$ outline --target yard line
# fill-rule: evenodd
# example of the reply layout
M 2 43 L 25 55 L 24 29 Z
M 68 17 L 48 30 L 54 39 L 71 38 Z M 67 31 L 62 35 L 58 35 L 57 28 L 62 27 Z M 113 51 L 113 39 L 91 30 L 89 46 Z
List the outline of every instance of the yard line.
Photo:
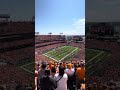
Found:
M 61 54 L 57 56 L 60 56 L 64 54 L 68 54 L 67 53 L 69 54 L 71 50 L 74 51 L 70 48 L 71 49 L 67 50 L 68 52 L 65 51 Z
M 90 65 L 87 69 L 87 70 L 91 68 L 93 65 Z M 99 62 L 101 59 L 102 58 L 98 59 L 95 63 Z
M 47 54 L 55 51 L 53 50 L 50 51 L 44 54 Z M 59 49 L 67 47 L 68 46 L 61 46 L 63 47 L 59 47 Z
M 24 67 L 33 63 L 34 62 L 30 63 L 20 66 L 20 67 Z
M 102 59 L 101 58 L 96 61 L 97 62 L 98 62 Z M 108 54 L 107 57 L 111 55 L 109 54 Z
M 52 55 L 49 53 L 55 54 L 51 56 L 60 56 L 62 54 L 57 53 L 56 50 L 52 50 L 54 51 L 50 51 L 44 54 L 48 56 Z M 57 48 L 60 50 L 64 50 L 63 49 L 63 48 L 68 49 L 70 48 L 67 48 L 71 46 L 65 46 Z M 61 52 L 64 53 L 63 51 Z M 49 54 L 50 54 L 51 55 L 49 55 Z
M 47 53 L 43 54 L 45 56 L 58 62 L 58 61 L 62 61 L 64 59 L 76 50 L 79 48 L 74 48 L 76 49 L 72 50 L 72 52 L 71 52 L 65 56 L 60 60 L 57 60 L 53 58 L 52 57 L 47 55 Z
M 78 49 L 77 47 L 76 49 L 75 49 L 70 53 L 68 54 L 59 61 L 61 61 L 71 54 L 72 53 Z
M 88 50 L 99 51 L 101 50 L 99 50 L 87 48 Z
M 33 74 L 34 72 L 31 71 L 23 67 L 19 67 L 22 69 L 23 69 L 28 72 Z
M 90 69 L 93 65 L 90 65 L 86 71 Z M 100 59 L 96 61 L 96 63 L 100 61 L 102 59 Z M 111 55 L 109 54 L 108 54 L 107 57 Z M 93 73 L 95 71 L 90 71 Z M 104 62 L 104 61 L 103 60 L 103 62 Z
M 19 67 L 22 69 L 23 69 L 28 72 L 33 74 L 33 72 L 25 68 L 24 67 L 33 63 L 34 62 L 30 63 L 29 63 Z
M 104 51 L 103 51 L 97 55 L 88 61 L 86 64 L 90 62 L 97 57 L 104 53 Z
M 45 56 L 58 62 L 57 60 L 45 54 L 42 54 Z
M 88 67 L 87 70 L 91 68 L 92 66 L 92 65 Z

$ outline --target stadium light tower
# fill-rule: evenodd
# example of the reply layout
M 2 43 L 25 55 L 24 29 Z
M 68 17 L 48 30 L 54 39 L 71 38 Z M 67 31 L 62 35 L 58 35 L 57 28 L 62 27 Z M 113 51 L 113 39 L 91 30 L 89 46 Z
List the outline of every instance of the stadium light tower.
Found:
M 60 35 L 63 35 L 63 33 L 60 33 Z
M 50 35 L 53 33 L 51 32 L 47 33 Z
M 39 32 L 35 32 L 35 35 L 39 35 Z
M 8 14 L 0 14 L 0 22 L 8 22 L 10 18 L 10 15 Z

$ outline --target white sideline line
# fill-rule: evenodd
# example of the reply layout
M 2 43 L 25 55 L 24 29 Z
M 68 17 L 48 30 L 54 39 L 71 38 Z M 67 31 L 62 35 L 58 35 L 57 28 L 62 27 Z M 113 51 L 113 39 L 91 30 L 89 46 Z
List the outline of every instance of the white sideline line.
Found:
M 105 52 L 103 51 L 97 55 L 88 61 L 86 64 L 90 62 L 94 59 L 99 56 L 103 53 Z

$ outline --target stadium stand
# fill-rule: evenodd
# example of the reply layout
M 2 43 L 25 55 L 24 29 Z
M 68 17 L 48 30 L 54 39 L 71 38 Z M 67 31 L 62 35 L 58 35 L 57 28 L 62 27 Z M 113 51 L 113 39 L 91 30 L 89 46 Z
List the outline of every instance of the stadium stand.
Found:
M 46 90 L 77 90 L 75 89 L 79 90 L 77 89 L 85 90 L 85 81 L 84 83 L 85 77 L 85 69 L 84 65 L 85 63 L 78 61 L 65 62 L 60 63 L 56 62 L 48 61 L 47 62 L 43 61 L 44 62 L 37 64 L 39 63 L 36 63 L 35 68 L 35 79 L 36 83 L 35 81 L 36 90 L 39 90 L 45 86 L 47 87 L 45 88 L 50 88 L 49 84 L 52 84 L 50 83 L 45 84 L 45 83 L 41 81 L 41 78 L 45 75 L 45 71 L 47 68 L 47 70 L 49 69 L 51 73 L 50 72 L 49 78 L 54 78 L 57 82 L 57 75 L 59 76 L 61 72 L 60 68 L 63 67 L 63 77 L 59 80 L 57 87 L 56 87 L 53 89 L 43 89 Z M 62 88 L 61 86 L 62 84 Z M 44 66 L 46 67 L 43 67 Z
M 119 42 L 118 44 L 117 39 L 119 39 L 119 37 L 116 37 L 116 32 L 115 28 L 116 29 L 114 25 L 117 24 L 113 22 L 110 23 L 89 23 L 85 26 L 88 26 L 86 27 L 87 31 L 86 42 L 86 48 L 94 49 L 99 50 L 105 50 L 109 52 L 109 57 L 105 58 L 102 59 L 100 63 L 99 61 L 96 65 L 94 62 L 94 65 L 90 68 L 92 68 L 94 72 L 89 72 L 89 76 L 86 76 L 89 78 L 86 78 L 86 82 L 87 84 L 86 89 L 89 90 L 120 90 L 120 79 L 119 77 L 120 73 L 119 68 L 120 70 L 120 64 L 119 66 L 120 62 L 119 63 L 120 56 L 120 52 L 119 54 L 120 47 Z M 117 22 L 118 26 L 120 25 L 119 23 L 118 23 Z M 99 32 L 103 33 L 103 34 L 99 34 L 100 33 Z M 100 35 L 94 34 L 97 33 Z M 119 33 L 118 31 L 117 33 Z M 87 64 L 87 61 L 86 62 Z
M 34 86 L 34 83 L 32 83 L 34 78 L 34 74 L 32 74 L 21 68 L 21 65 L 24 65 L 26 63 L 31 62 L 31 59 L 35 60 L 34 59 L 34 42 L 35 44 L 34 35 L 34 22 L 32 21 L 5 21 L 7 22 L 0 21 L 0 55 L 0 88 L 3 88 L 0 90 L 17 90 L 21 89 L 22 90 L 26 90 L 28 88 L 32 88 L 28 90 L 33 90 Z M 9 16 L 7 17 L 4 14 L 3 17 L 0 17 L 1 18 L 10 18 Z
M 36 38 L 35 42 L 35 46 L 36 50 L 34 50 L 38 53 L 37 54 L 36 56 L 38 55 L 38 57 L 36 57 L 36 60 L 38 61 L 43 59 L 40 59 L 39 55 L 40 56 L 43 56 L 39 54 L 42 54 L 44 52 L 48 51 L 48 50 L 62 46 L 67 45 L 79 47 L 81 48 L 80 54 L 79 52 L 77 56 L 76 54 L 76 59 L 80 59 L 79 58 L 83 60 L 85 59 L 84 56 L 85 52 L 83 51 L 85 51 L 84 46 L 85 48 L 84 42 L 77 43 L 73 42 L 70 42 L 70 43 L 65 40 L 65 36 L 57 35 L 37 35 Z M 38 58 L 39 57 L 39 60 Z
M 35 59 L 36 63 L 35 68 L 35 83 L 36 89 L 40 90 L 40 88 L 41 86 L 45 86 L 46 85 L 41 85 L 40 83 L 40 78 L 39 71 L 43 69 L 41 67 L 43 62 L 46 63 L 47 66 L 46 69 L 50 69 L 51 73 L 52 71 L 52 67 L 50 66 L 54 66 L 54 70 L 55 70 L 54 74 L 52 73 L 49 74 L 52 75 L 54 78 L 55 73 L 57 75 L 59 72 L 59 66 L 65 66 L 66 71 L 68 69 L 70 69 L 67 67 L 71 67 L 71 68 L 73 71 L 77 69 L 76 68 L 80 67 L 83 62 L 85 65 L 85 46 L 84 41 L 78 42 L 76 42 L 79 38 L 79 41 L 82 39 L 78 37 L 80 36 L 78 36 L 71 39 L 73 40 L 66 40 L 66 36 L 62 35 L 36 35 L 35 38 Z M 74 56 L 74 57 L 71 58 L 71 60 L 67 61 L 58 62 L 48 58 L 43 55 L 43 53 L 47 52 L 48 51 L 62 46 L 68 46 L 79 47 L 80 49 L 81 50 L 77 52 Z M 69 77 L 69 80 L 67 82 L 69 83 L 66 85 L 69 90 L 75 90 L 77 88 L 84 88 L 81 90 L 85 90 L 85 87 L 84 78 L 82 84 L 79 82 L 79 79 L 75 79 L 78 76 L 73 76 L 74 80 L 75 82 L 71 84 L 70 79 Z M 85 71 L 85 70 L 82 73 L 84 77 Z M 72 65 L 72 66 L 69 66 L 69 64 Z M 80 73 L 78 70 L 78 74 Z M 68 90 L 66 89 L 64 88 L 64 90 Z M 61 84 L 63 83 L 61 82 L 60 82 Z M 61 90 L 63 90 L 62 87 Z M 54 90 L 53 88 L 52 90 Z

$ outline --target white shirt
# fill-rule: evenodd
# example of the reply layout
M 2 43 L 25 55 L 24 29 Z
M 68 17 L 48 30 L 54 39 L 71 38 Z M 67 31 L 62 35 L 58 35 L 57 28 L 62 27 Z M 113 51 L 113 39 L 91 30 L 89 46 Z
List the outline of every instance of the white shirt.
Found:
M 75 70 L 73 69 L 66 69 L 65 72 L 67 75 L 72 76 L 74 74 Z
M 55 75 L 54 78 L 56 81 L 58 81 L 57 83 L 57 88 L 55 90 L 67 90 L 67 80 L 68 80 L 68 77 L 67 74 L 64 74 L 63 77 L 61 78 L 61 76 L 60 77 L 58 73 L 56 74 Z M 60 79 L 61 78 L 61 79 Z M 60 79 L 60 80 L 59 79 Z M 59 80 L 59 81 L 58 80 Z

